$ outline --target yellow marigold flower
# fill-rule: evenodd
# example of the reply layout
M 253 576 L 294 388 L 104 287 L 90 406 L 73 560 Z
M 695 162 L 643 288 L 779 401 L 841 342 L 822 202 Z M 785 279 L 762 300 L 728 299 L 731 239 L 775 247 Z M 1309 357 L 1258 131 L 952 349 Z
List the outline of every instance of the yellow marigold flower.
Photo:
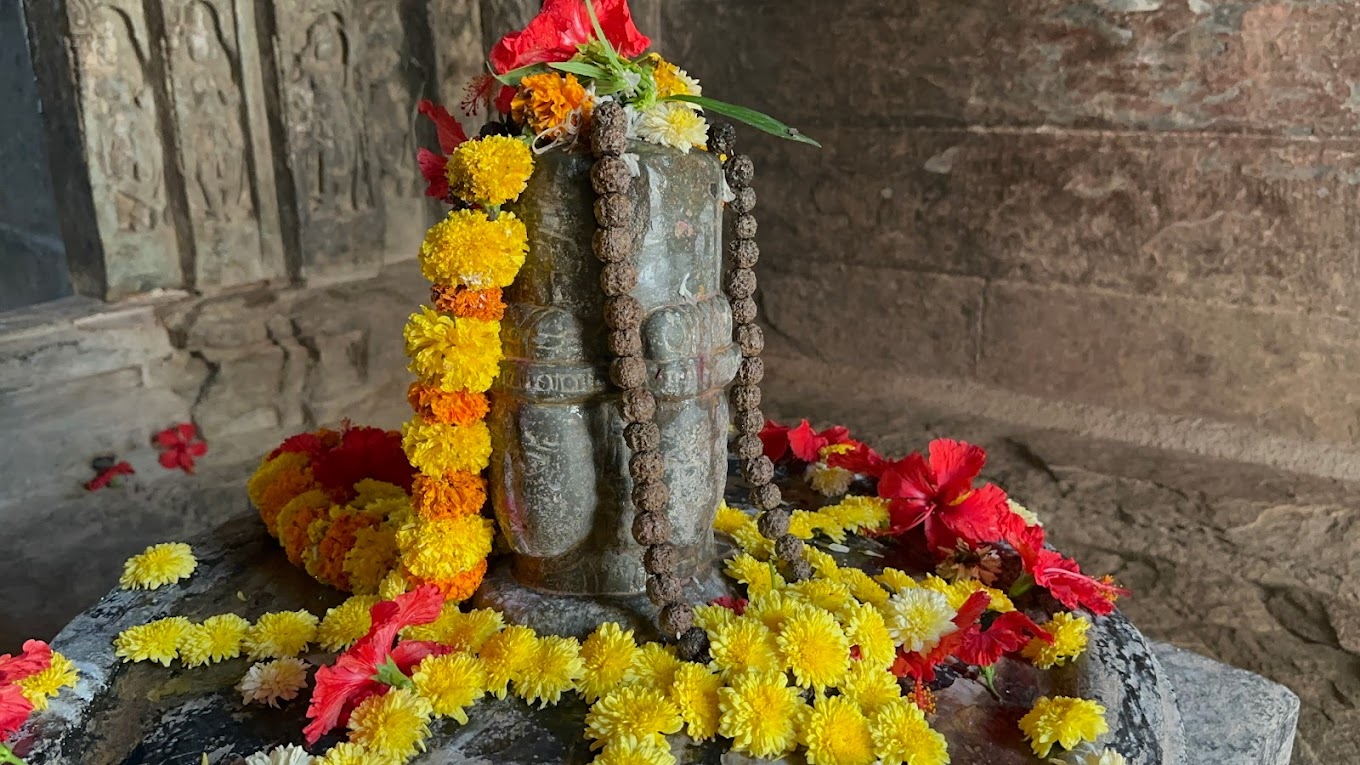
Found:
M 403 500 L 407 498 L 407 493 L 401 486 L 369 478 L 365 478 L 354 484 L 354 490 L 357 496 L 350 504 L 356 507 L 363 508 L 383 500 Z
M 719 689 L 719 705 L 721 713 L 719 732 L 722 736 L 732 739 L 732 751 L 772 760 L 792 750 L 797 742 L 796 733 L 806 711 L 800 690 L 788 685 L 786 675 L 780 671 L 751 671 L 732 679 L 730 686 Z
M 680 102 L 659 102 L 641 112 L 637 125 L 638 136 L 648 142 L 676 149 L 686 154 L 693 148 L 703 148 L 708 141 L 708 124 L 699 112 Z
M 582 644 L 581 655 L 584 666 L 584 673 L 578 685 L 578 690 L 587 701 L 593 702 L 602 696 L 635 677 L 633 666 L 642 653 L 635 642 L 633 630 L 623 630 L 617 623 L 603 623 Z
M 821 696 L 817 698 L 806 718 L 802 732 L 802 740 L 807 749 L 806 758 L 809 765 L 871 765 L 876 759 L 873 741 L 868 721 L 864 714 L 854 702 L 842 696 L 830 697 Z
M 795 616 L 786 622 L 776 641 L 783 663 L 791 669 L 797 684 L 801 687 L 814 689 L 820 692 L 826 688 L 838 686 L 844 679 L 849 669 L 850 661 L 849 651 L 850 645 L 842 628 L 832 613 L 805 605 Z
M 1043 628 L 1054 638 L 1051 644 L 1036 638 L 1031 640 L 1022 651 L 1022 655 L 1030 660 L 1038 667 L 1045 670 L 1060 666 L 1077 657 L 1086 649 L 1088 640 L 1087 633 L 1092 624 L 1087 618 L 1074 616 L 1066 612 L 1058 612 Z
M 278 519 L 283 508 L 297 496 L 316 488 L 308 455 L 304 453 L 285 452 L 272 459 L 266 459 L 248 483 L 248 493 L 252 503 L 257 509 L 271 536 L 279 537 Z
M 550 72 L 524 77 L 512 102 L 512 115 L 516 121 L 526 123 L 537 135 L 561 126 L 578 110 L 589 112 L 594 100 L 574 75 Z
M 665 98 L 676 95 L 687 95 L 698 96 L 702 95 L 702 87 L 698 81 L 672 63 L 656 54 L 652 54 L 648 57 L 656 62 L 653 74 L 656 86 L 658 98 Z
M 667 747 L 664 736 L 678 732 L 683 724 L 679 709 L 665 692 L 653 688 L 633 687 L 622 687 L 606 695 L 593 705 L 586 717 L 586 738 L 593 741 L 591 748 L 595 749 L 629 739 L 661 748 Z
M 893 593 L 897 593 L 919 588 L 920 584 L 909 575 L 902 571 L 892 568 L 885 568 L 879 575 L 873 578 Z
M 855 475 L 852 471 L 838 467 L 832 467 L 823 462 L 817 462 L 809 465 L 806 472 L 809 484 L 816 491 L 826 497 L 836 497 L 844 495 L 848 492 L 855 479 Z M 846 529 L 838 523 L 834 523 L 835 532 L 843 541 Z
M 17 683 L 25 699 L 39 712 L 47 710 L 49 706 L 49 699 L 58 697 L 61 689 L 67 687 L 74 688 L 79 680 L 79 675 L 73 663 L 61 653 L 52 651 L 50 664 L 48 668 L 18 681 Z
M 847 586 L 852 596 L 858 600 L 879 607 L 885 605 L 890 596 L 889 592 L 861 569 L 853 567 L 839 569 L 835 578 Z
M 196 667 L 236 658 L 241 654 L 242 646 L 246 634 L 251 626 L 249 621 L 235 614 L 221 614 L 209 618 L 187 630 L 179 645 L 179 656 L 186 666 Z
M 117 657 L 127 662 L 153 661 L 168 667 L 178 654 L 178 648 L 185 635 L 193 625 L 186 617 L 169 617 L 129 628 L 116 637 L 114 644 Z
M 886 704 L 871 714 L 870 727 L 876 754 L 883 765 L 947 765 L 950 761 L 945 738 L 929 726 L 921 709 L 905 699 L 898 699 Z
M 740 617 L 710 633 L 710 652 L 713 667 L 721 672 L 726 679 L 752 670 L 769 671 L 782 669 L 773 632 L 763 624 L 748 617 Z
M 410 360 L 409 371 L 423 378 L 428 378 L 447 390 L 468 390 L 479 392 L 489 389 L 498 374 L 503 352 L 500 343 L 500 323 L 471 319 L 462 319 L 440 314 L 423 305 L 420 311 L 410 316 L 404 330 L 405 350 Z M 483 460 L 480 464 L 468 463 L 458 467 L 451 466 L 439 472 L 426 472 L 432 477 L 442 477 L 451 470 L 479 471 L 486 465 Z M 436 429 L 458 430 L 460 426 L 426 422 L 418 416 L 405 432 L 417 423 Z M 473 426 L 461 426 L 467 430 Z
M 510 136 L 490 136 L 465 142 L 459 146 L 449 158 L 447 173 L 452 192 L 466 202 L 491 207 L 497 207 L 518 198 L 525 190 L 534 168 L 533 154 L 526 141 Z M 508 282 L 484 286 L 509 287 Z
M 887 524 L 889 518 L 888 509 L 888 500 L 875 497 L 859 496 L 849 496 L 842 499 L 838 504 L 822 508 L 821 512 L 831 518 L 847 531 L 856 533 L 866 530 L 875 530 Z
M 446 219 L 430 228 L 419 253 L 423 274 L 432 283 L 448 286 L 464 285 L 476 290 L 510 286 L 523 266 L 528 252 L 527 230 L 522 222 L 511 213 L 502 213 L 493 221 L 483 212 L 471 210 L 457 210 L 449 213 Z M 459 387 L 444 386 L 450 391 Z
M 329 609 L 321 622 L 317 632 L 316 641 L 324 650 L 337 652 L 347 649 L 367 634 L 371 627 L 370 609 L 380 601 L 376 595 L 354 595 L 337 607 Z
M 399 552 L 394 529 L 385 526 L 377 528 L 361 528 L 356 531 L 354 545 L 344 560 L 344 570 L 349 580 L 351 591 L 357 594 L 368 595 L 375 594 L 384 578 L 392 571 L 398 560 Z
M 378 595 L 380 600 L 387 601 L 393 600 L 398 596 L 411 591 L 411 584 L 399 570 L 392 570 L 382 580 L 378 588 Z
M 857 605 L 852 597 L 848 586 L 836 580 L 814 578 L 791 585 L 789 589 L 808 602 L 817 607 L 840 616 L 850 614 Z
M 776 590 L 750 601 L 745 612 L 745 616 L 759 621 L 776 634 L 805 606 L 805 602 L 796 593 L 786 590 Z
M 685 723 L 688 736 L 696 741 L 703 741 L 714 737 L 717 733 L 721 712 L 719 706 L 719 690 L 723 685 L 722 678 L 700 664 L 684 663 L 675 673 L 674 680 L 670 689 L 670 696 L 677 706 Z
M 1019 723 L 1020 729 L 1030 741 L 1033 752 L 1040 758 L 1046 758 L 1055 743 L 1070 751 L 1083 742 L 1094 741 L 1109 730 L 1104 717 L 1106 709 L 1095 701 L 1066 697 L 1041 697 Z
M 712 632 L 720 626 L 728 623 L 737 618 L 735 612 L 730 609 L 716 605 L 695 606 L 696 624 L 707 632 Z
M 722 502 L 717 511 L 714 526 L 716 531 L 731 535 L 738 529 L 755 527 L 755 522 L 749 515 L 742 511 L 731 507 L 726 502 Z
M 467 654 L 449 654 L 429 657 L 421 661 L 412 677 L 415 686 L 420 695 L 430 702 L 434 714 L 443 717 L 452 717 L 462 724 L 468 724 L 466 710 L 486 694 L 486 672 L 478 658 Z
M 492 636 L 484 645 L 479 655 L 487 672 L 487 691 L 502 699 L 506 697 L 508 683 L 513 680 L 518 681 L 531 666 L 537 650 L 537 638 L 533 630 L 522 626 L 512 625 Z
M 838 579 L 841 570 L 833 556 L 822 550 L 812 546 L 805 546 L 805 554 L 815 573 L 821 577 L 831 579 Z
M 539 702 L 540 709 L 559 702 L 563 693 L 573 690 L 584 672 L 584 665 L 580 655 L 580 644 L 573 638 L 546 636 L 539 639 L 530 661 L 530 671 L 523 672 L 515 681 L 515 693 L 528 703 Z
M 869 605 L 859 605 L 850 611 L 844 623 L 846 634 L 850 644 L 859 648 L 860 662 L 882 670 L 890 667 L 896 657 L 897 645 L 889 631 L 882 613 L 877 609 Z
M 319 620 L 314 614 L 300 611 L 266 613 L 245 633 L 244 646 L 251 660 L 289 658 L 302 654 L 315 639 Z
M 391 758 L 379 757 L 358 744 L 350 743 L 340 743 L 314 761 L 312 765 L 401 765 L 398 761 Z
M 441 474 L 455 470 L 479 472 L 489 464 L 491 453 L 490 431 L 483 421 L 469 426 L 458 426 L 427 424 L 417 419 L 405 425 L 403 445 L 412 465 L 428 475 Z
M 943 637 L 956 629 L 952 619 L 958 614 L 940 593 L 922 588 L 905 590 L 891 597 L 883 611 L 889 633 L 897 643 L 909 652 L 922 652 L 934 647 Z
M 754 599 L 771 591 L 785 586 L 785 581 L 778 573 L 774 563 L 760 561 L 749 554 L 743 553 L 732 558 L 724 568 L 730 577 L 746 585 L 749 597 Z
M 429 722 L 432 712 L 431 703 L 410 690 L 403 688 L 393 688 L 384 694 L 367 698 L 352 712 L 348 723 L 351 741 L 378 755 L 392 757 L 404 762 L 424 749 L 424 741 L 430 735 Z
M 418 519 L 404 526 L 397 534 L 402 564 L 408 573 L 425 581 L 438 581 L 452 579 L 490 555 L 494 534 L 492 522 L 479 514 L 434 520 Z
M 742 551 L 760 561 L 767 561 L 774 555 L 774 543 L 763 536 L 755 525 L 750 525 L 737 528 L 730 534 L 737 545 Z
M 670 688 L 675 675 L 682 663 L 676 655 L 676 647 L 655 643 L 647 643 L 641 647 L 633 666 L 634 682 L 644 687 L 649 687 L 664 691 Z
M 872 665 L 863 661 L 854 662 L 846 680 L 839 688 L 842 695 L 857 704 L 864 713 L 871 715 L 888 704 L 902 698 L 900 685 L 897 678 L 884 667 Z
M 929 575 L 920 585 L 925 588 L 939 593 L 945 596 L 951 608 L 960 609 L 975 592 L 986 592 L 990 598 L 989 609 L 1003 613 L 1016 610 L 1007 595 L 1003 592 L 986 586 L 976 579 L 961 579 L 951 583 L 935 575 Z
M 154 545 L 147 548 L 144 552 L 127 560 L 120 580 L 120 586 L 124 589 L 144 589 L 153 590 L 189 577 L 196 570 L 197 562 L 189 545 L 180 543 Z
M 599 755 L 592 761 L 591 765 L 675 765 L 676 761 L 670 750 L 653 742 L 626 737 L 622 737 L 611 741 Z

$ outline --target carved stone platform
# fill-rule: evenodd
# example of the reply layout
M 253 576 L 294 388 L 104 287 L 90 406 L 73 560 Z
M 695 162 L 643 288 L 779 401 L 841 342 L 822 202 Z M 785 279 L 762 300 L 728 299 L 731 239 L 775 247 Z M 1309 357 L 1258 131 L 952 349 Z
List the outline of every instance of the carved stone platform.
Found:
M 114 591 L 74 621 L 56 638 L 55 647 L 77 662 L 83 681 L 30 723 L 17 740 L 17 751 L 33 765 L 127 765 L 200 762 L 204 753 L 211 765 L 236 765 L 247 755 L 267 747 L 300 741 L 306 704 L 302 698 L 277 710 L 243 706 L 233 687 L 249 665 L 244 659 L 198 670 L 117 663 L 110 642 L 125 627 L 172 614 L 198 619 L 228 610 L 251 618 L 269 610 L 305 608 L 319 614 L 343 598 L 291 566 L 255 518 L 234 521 L 195 545 L 201 568 L 186 585 L 149 592 Z M 1111 710 L 1112 744 L 1137 765 L 1286 765 L 1299 703 L 1290 692 L 1261 678 L 1164 646 L 1152 646 L 1119 614 L 1098 621 L 1087 657 L 1067 671 L 1041 675 L 1025 664 L 1006 664 L 998 673 L 999 700 L 974 683 L 960 681 L 941 694 L 936 726 L 947 736 L 955 765 L 1030 765 L 1034 762 L 1014 723 L 1040 693 L 1069 693 L 1100 699 Z M 471 765 L 475 763 L 588 763 L 592 756 L 582 734 L 585 705 L 574 699 L 540 711 L 512 698 L 484 700 L 470 711 L 471 724 L 440 723 L 420 765 Z M 714 745 L 695 746 L 676 739 L 675 752 L 682 763 L 745 763 Z M 638 603 L 591 615 L 631 619 L 645 609 Z M 313 663 L 329 662 L 328 655 L 315 655 Z

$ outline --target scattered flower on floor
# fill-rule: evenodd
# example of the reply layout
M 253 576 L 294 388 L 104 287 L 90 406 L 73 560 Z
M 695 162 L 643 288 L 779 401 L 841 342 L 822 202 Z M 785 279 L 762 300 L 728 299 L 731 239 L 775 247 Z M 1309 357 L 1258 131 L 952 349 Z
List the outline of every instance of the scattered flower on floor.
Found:
M 153 590 L 165 585 L 169 585 L 190 577 L 196 569 L 197 561 L 189 545 L 181 543 L 167 543 L 150 546 L 143 552 L 125 561 L 123 573 L 119 581 L 123 589 L 142 589 Z
M 307 672 L 310 666 L 305 662 L 296 658 L 285 658 L 267 662 L 256 663 L 248 670 L 236 687 L 243 697 L 243 704 L 261 704 L 277 708 L 281 702 L 294 700 L 308 683 Z
M 1047 757 L 1055 743 L 1070 751 L 1085 742 L 1092 742 L 1109 731 L 1105 718 L 1105 708 L 1095 701 L 1066 697 L 1041 697 L 1019 723 L 1020 729 L 1030 741 L 1032 750 L 1039 758 Z

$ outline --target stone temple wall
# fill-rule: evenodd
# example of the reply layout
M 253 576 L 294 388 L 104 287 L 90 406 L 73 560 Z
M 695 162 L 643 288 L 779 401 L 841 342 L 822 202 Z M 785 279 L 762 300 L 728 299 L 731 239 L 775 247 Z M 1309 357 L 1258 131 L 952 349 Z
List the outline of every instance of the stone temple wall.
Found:
M 700 73 L 713 97 L 737 98 L 784 118 L 827 144 L 820 153 L 778 141 L 751 142 L 761 170 L 764 313 L 782 351 L 880 375 L 916 377 L 924 388 L 967 390 L 964 405 L 989 408 L 1000 417 L 1099 430 L 1101 436 L 1358 478 L 1360 428 L 1360 252 L 1354 242 L 1360 207 L 1360 54 L 1349 42 L 1360 27 L 1360 4 L 1200 0 L 851 0 L 830 4 L 816 0 L 670 0 L 664 6 L 671 53 Z

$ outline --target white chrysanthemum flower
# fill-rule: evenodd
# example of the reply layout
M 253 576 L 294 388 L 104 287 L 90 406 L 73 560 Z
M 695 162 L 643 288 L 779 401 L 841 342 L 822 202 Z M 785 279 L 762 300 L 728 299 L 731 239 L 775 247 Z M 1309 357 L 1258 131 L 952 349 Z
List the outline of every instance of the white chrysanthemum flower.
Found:
M 271 707 L 278 707 L 280 701 L 292 701 L 308 683 L 307 672 L 309 666 L 306 662 L 296 658 L 286 658 L 268 662 L 258 663 L 252 666 L 238 684 L 236 688 L 243 696 L 243 702 L 247 704 L 256 703 L 266 704 Z
M 1013 500 L 1008 498 L 1008 506 L 1011 512 L 1020 517 L 1024 522 L 1027 527 L 1042 527 L 1043 524 L 1037 514 Z
M 1055 765 L 1127 765 L 1127 761 L 1122 754 L 1110 748 L 1097 749 L 1089 745 L 1085 745 L 1076 751 L 1068 753 L 1061 758 L 1056 758 L 1049 761 Z
M 687 154 L 692 148 L 705 146 L 708 139 L 708 124 L 700 113 L 679 102 L 661 102 L 643 111 L 638 124 L 639 137 L 649 142 L 677 149 Z
M 823 462 L 809 464 L 807 471 L 807 478 L 812 488 L 824 496 L 833 497 L 845 495 L 856 477 L 852 471 L 843 468 L 831 467 Z
M 943 637 L 957 628 L 951 620 L 958 614 L 949 604 L 945 596 L 932 590 L 918 588 L 900 591 L 889 599 L 883 610 L 886 625 L 895 642 L 909 652 L 922 652 L 934 647 Z
M 303 749 L 295 745 L 289 745 L 281 747 L 277 747 L 268 753 L 260 752 L 247 758 L 246 765 L 311 765 L 315 759 Z

